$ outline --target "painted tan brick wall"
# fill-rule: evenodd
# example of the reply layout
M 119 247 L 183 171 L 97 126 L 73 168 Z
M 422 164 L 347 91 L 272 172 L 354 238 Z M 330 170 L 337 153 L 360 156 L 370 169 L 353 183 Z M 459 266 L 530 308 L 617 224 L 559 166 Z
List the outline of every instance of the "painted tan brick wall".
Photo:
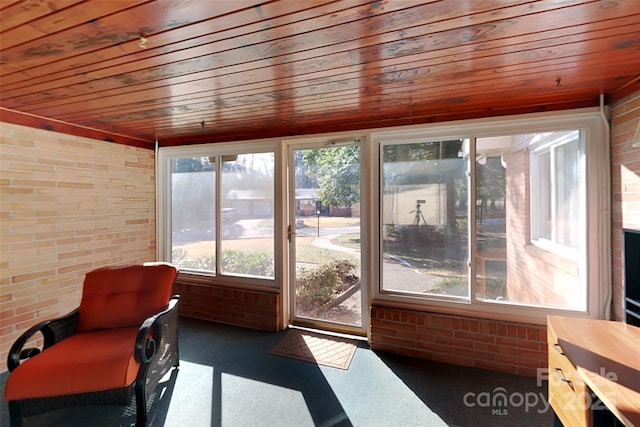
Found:
M 613 305 L 612 312 L 616 320 L 623 320 L 623 300 L 624 296 L 623 269 L 622 228 L 640 230 L 640 148 L 632 148 L 632 139 L 640 118 L 640 91 L 625 97 L 612 106 L 611 123 L 611 162 L 612 184 L 612 233 L 613 287 Z
M 78 305 L 85 272 L 106 265 L 135 263 L 155 260 L 155 175 L 153 151 L 4 123 L 0 123 L 0 322 L 0 371 L 7 370 L 4 363 L 9 348 L 18 335 L 38 321 L 67 313 Z

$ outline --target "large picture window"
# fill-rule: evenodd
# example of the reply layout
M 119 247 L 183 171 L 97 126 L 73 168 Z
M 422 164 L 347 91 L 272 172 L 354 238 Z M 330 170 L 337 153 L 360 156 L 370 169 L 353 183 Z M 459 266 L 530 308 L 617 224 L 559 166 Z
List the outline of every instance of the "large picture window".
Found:
M 601 261 L 607 256 L 599 234 L 593 231 L 607 228 L 607 218 L 599 214 L 607 190 L 601 153 L 603 135 L 601 117 L 593 116 L 572 120 L 558 116 L 547 121 L 520 121 L 517 125 L 476 123 L 470 126 L 437 127 L 379 134 L 379 168 L 380 242 L 378 298 L 409 304 L 426 305 L 442 310 L 531 317 L 544 319 L 549 312 L 589 313 L 601 317 L 606 311 L 603 295 L 607 295 L 606 263 Z M 460 138 L 445 138 L 447 134 L 465 135 Z
M 584 271 L 577 259 L 587 256 L 583 245 L 577 245 L 586 228 L 580 212 L 586 205 L 579 151 L 579 130 L 439 141 L 397 143 L 382 145 L 381 190 L 383 227 L 382 250 L 382 290 L 434 298 L 504 304 L 513 304 L 581 310 L 586 306 Z M 529 222 L 540 250 L 529 249 Z M 563 245 L 563 256 L 551 256 L 551 250 Z M 469 227 L 469 220 L 475 217 L 475 227 Z M 475 152 L 474 168 L 469 160 Z M 475 184 L 472 192 L 468 191 L 472 180 Z M 476 206 L 472 213 L 468 206 Z M 574 254 L 567 259 L 567 252 Z

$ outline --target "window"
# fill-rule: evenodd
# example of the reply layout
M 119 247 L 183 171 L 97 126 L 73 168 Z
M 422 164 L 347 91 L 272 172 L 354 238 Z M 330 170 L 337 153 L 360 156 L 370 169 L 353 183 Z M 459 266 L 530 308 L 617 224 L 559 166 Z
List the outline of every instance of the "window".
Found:
M 584 208 L 584 197 L 580 193 L 584 177 L 581 172 L 579 131 L 549 133 L 532 141 L 531 158 L 531 191 L 532 197 L 531 208 L 531 240 L 549 248 L 555 245 L 557 252 L 561 255 L 571 255 L 574 259 L 577 255 L 580 219 L 580 213 Z
M 383 144 L 381 149 L 382 155 L 382 176 L 381 199 L 383 236 L 382 241 L 382 290 L 411 293 L 436 297 L 468 298 L 469 292 L 466 264 L 468 247 L 467 230 L 468 219 L 467 206 L 468 187 L 467 162 L 460 154 L 464 140 L 454 140 Z
M 181 268 L 216 272 L 216 211 L 215 207 L 216 193 L 216 173 L 215 162 L 210 161 L 209 157 L 173 158 L 171 164 L 171 253 L 169 261 Z
M 606 313 L 607 275 L 608 218 L 605 213 L 608 187 L 604 125 L 597 114 L 572 116 L 547 114 L 544 119 L 510 121 L 497 119 L 445 126 L 413 127 L 407 130 L 378 132 L 373 138 L 378 141 L 380 228 L 379 285 L 375 298 L 462 314 L 543 320 L 550 313 L 583 313 L 598 317 Z M 444 135 L 464 135 L 458 139 Z
M 585 280 L 586 266 L 578 261 L 586 256 L 585 246 L 579 236 L 587 234 L 581 211 L 586 205 L 586 195 L 582 182 L 586 178 L 579 163 L 579 130 L 477 138 L 475 175 L 477 211 L 475 233 L 471 238 L 475 241 L 474 265 L 475 271 L 476 298 L 486 303 L 501 304 L 514 304 L 575 310 L 586 310 Z
M 606 317 L 610 292 L 610 245 L 608 137 L 600 112 L 594 109 L 371 130 L 361 149 L 364 192 L 360 195 L 363 208 L 362 269 L 371 298 L 408 307 L 482 317 L 543 322 L 549 313 Z M 283 292 L 289 292 L 286 238 L 288 213 L 285 156 L 288 141 L 268 140 L 162 148 L 158 152 L 159 259 L 175 262 L 183 272 L 199 276 L 224 277 L 225 284 L 280 287 Z M 315 204 L 302 201 L 316 197 L 303 197 L 294 208 L 306 214 L 315 212 Z
M 273 280 L 275 276 L 275 155 L 273 151 L 229 154 L 228 148 L 221 152 L 205 146 L 199 148 L 197 157 L 176 155 L 169 158 L 171 204 L 168 228 L 170 232 L 169 253 L 166 259 L 180 267 L 182 271 L 190 271 L 204 274 L 252 279 Z

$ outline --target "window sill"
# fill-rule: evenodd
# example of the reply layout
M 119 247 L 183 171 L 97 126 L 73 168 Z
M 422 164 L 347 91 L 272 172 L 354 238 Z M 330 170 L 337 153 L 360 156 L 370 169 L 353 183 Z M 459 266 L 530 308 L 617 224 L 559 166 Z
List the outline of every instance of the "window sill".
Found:
M 468 302 L 447 302 L 396 294 L 385 293 L 376 295 L 372 300 L 371 305 L 375 304 L 404 309 L 423 312 L 430 312 L 483 319 L 542 325 L 546 324 L 546 315 L 559 315 L 579 317 L 589 317 L 587 312 L 566 309 L 547 307 L 539 307 L 509 303 L 497 303 L 480 301 Z
M 182 284 L 190 284 L 228 287 L 249 290 L 268 292 L 279 294 L 281 293 L 280 288 L 276 280 L 247 279 L 247 278 L 225 276 L 224 277 L 209 275 L 203 273 L 191 272 L 186 272 L 182 271 L 178 275 L 175 283 Z

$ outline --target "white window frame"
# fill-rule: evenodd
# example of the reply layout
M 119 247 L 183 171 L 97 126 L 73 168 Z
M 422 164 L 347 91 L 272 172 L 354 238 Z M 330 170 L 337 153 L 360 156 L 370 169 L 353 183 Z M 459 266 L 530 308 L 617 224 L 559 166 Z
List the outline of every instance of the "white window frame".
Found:
M 362 229 L 363 239 L 367 240 L 362 259 L 363 276 L 371 278 L 368 284 L 371 304 L 379 303 L 412 309 L 483 318 L 545 324 L 547 314 L 560 314 L 599 318 L 608 317 L 611 294 L 611 259 L 609 133 L 603 110 L 596 108 L 583 109 L 441 123 L 364 130 L 359 132 L 365 136 L 367 144 L 363 144 L 361 155 L 363 160 L 361 204 L 372 207 L 369 217 L 363 219 Z M 379 181 L 380 143 L 385 141 L 438 140 L 491 137 L 576 129 L 584 130 L 584 166 L 589 172 L 586 177 L 586 231 L 583 236 L 587 254 L 578 261 L 583 272 L 581 285 L 587 294 L 586 310 L 578 311 L 486 302 L 475 299 L 473 287 L 467 301 L 446 301 L 393 292 L 380 292 L 380 211 Z M 288 219 L 283 216 L 287 211 L 286 200 L 286 143 L 301 138 L 289 137 L 278 140 L 271 139 L 161 148 L 157 150 L 157 255 L 159 260 L 166 260 L 171 252 L 170 229 L 171 222 L 170 203 L 170 159 L 199 156 L 205 153 L 225 155 L 274 150 L 276 154 L 275 189 L 275 280 L 262 280 L 222 275 L 225 285 L 244 287 L 263 287 L 282 288 L 288 279 L 286 267 L 287 257 L 285 225 Z M 471 144 L 470 158 L 475 158 L 475 144 Z M 323 139 L 331 134 L 308 136 Z M 475 266 L 471 264 L 471 277 L 475 277 Z M 470 162 L 470 170 L 474 170 L 475 162 Z M 471 227 L 475 217 L 470 215 Z M 476 188 L 472 180 L 469 188 Z M 529 147 L 513 147 L 520 150 Z
M 464 301 L 448 301 L 421 295 L 381 290 L 380 229 L 376 230 L 374 253 L 378 255 L 370 260 L 370 276 L 377 285 L 372 289 L 373 301 L 408 308 L 483 318 L 545 324 L 547 314 L 557 314 L 599 318 L 607 317 L 611 293 L 610 274 L 610 205 L 609 136 L 602 112 L 595 108 L 568 111 L 530 114 L 498 118 L 469 120 L 428 125 L 415 125 L 369 132 L 367 137 L 375 146 L 371 153 L 369 168 L 379 171 L 381 159 L 379 146 L 384 143 L 418 140 L 445 140 L 470 137 L 473 142 L 477 138 L 581 129 L 584 136 L 585 167 L 589 172 L 586 177 L 586 209 L 584 233 L 580 238 L 584 239 L 586 252 L 579 260 L 580 271 L 584 273 L 580 278 L 580 285 L 585 292 L 586 310 L 571 310 L 559 308 L 540 307 L 507 303 L 493 303 L 475 299 L 475 283 L 471 284 L 470 297 Z M 374 191 L 372 205 L 381 206 L 380 194 Z M 380 212 L 371 220 L 375 224 L 380 224 Z M 475 266 L 471 262 L 470 277 L 475 277 Z M 476 218 L 470 214 L 470 223 Z M 529 147 L 514 147 L 515 150 Z M 471 158 L 476 158 L 472 149 Z M 469 168 L 474 170 L 474 161 Z
M 273 140 L 245 141 L 241 143 L 231 142 L 170 147 L 161 147 L 157 151 L 157 256 L 159 260 L 170 261 L 172 252 L 171 187 L 171 160 L 194 157 L 205 157 L 226 156 L 257 153 L 275 153 L 274 186 L 275 197 L 274 206 L 274 278 L 264 278 L 222 273 L 217 269 L 216 273 L 196 270 L 182 270 L 180 274 L 187 274 L 198 280 L 207 279 L 222 280 L 226 284 L 249 288 L 256 287 L 279 288 L 282 275 L 282 242 L 279 237 L 282 233 L 282 209 L 279 208 L 282 198 L 280 182 L 283 175 L 281 148 L 279 140 Z M 216 218 L 217 230 L 220 230 L 222 203 L 217 203 L 218 208 Z M 216 198 L 219 202 L 219 190 L 222 183 L 220 179 L 216 179 Z M 216 233 L 217 242 L 220 243 L 221 236 Z M 215 261 L 219 265 L 218 256 Z
M 383 163 L 382 154 L 384 151 L 384 147 L 411 144 L 457 140 L 466 140 L 468 145 L 469 138 L 461 135 L 436 138 L 434 139 L 417 137 L 398 140 L 392 138 L 380 140 L 377 145 L 377 150 L 380 160 L 380 166 L 378 171 L 379 193 L 383 191 L 384 186 Z M 455 302 L 469 303 L 469 296 L 457 296 L 442 294 L 424 294 L 421 298 L 433 301 L 446 302 Z M 411 293 L 404 293 L 399 291 L 383 289 L 383 281 L 380 273 L 378 277 L 378 290 L 380 295 L 403 295 L 412 298 L 419 294 Z M 381 267 L 384 263 L 383 254 L 384 250 L 381 239 L 377 239 L 377 251 L 379 255 L 377 262 Z M 469 158 L 475 158 L 475 155 L 470 154 L 466 156 L 467 165 L 469 166 Z M 468 178 L 467 186 L 468 184 L 467 193 L 471 194 L 471 183 Z M 379 209 L 379 213 L 382 213 L 383 205 L 380 198 Z M 472 214 L 470 211 L 467 218 L 472 222 Z M 382 221 L 378 221 L 380 228 L 384 227 Z M 473 292 L 472 287 L 469 292 Z M 474 154 L 476 149 L 473 149 Z
M 585 243 L 584 239 L 580 239 L 577 249 L 557 242 L 555 237 L 557 228 L 556 209 L 558 179 L 555 171 L 556 153 L 558 148 L 574 140 L 576 138 L 561 140 L 543 138 L 543 139 L 534 143 L 530 148 L 530 179 L 531 201 L 530 205 L 531 243 L 547 251 L 552 252 L 556 255 L 575 261 L 579 261 L 579 248 Z M 544 177 L 549 179 L 551 193 L 549 199 L 551 206 L 551 238 L 542 237 L 540 211 L 534 208 L 541 206 L 540 182 L 542 178 L 538 174 L 540 157 L 547 152 L 550 156 L 549 169 L 550 177 Z M 578 167 L 582 177 L 586 177 L 586 171 L 584 165 L 584 132 L 578 131 Z M 579 221 L 580 228 L 585 227 L 584 206 L 579 206 Z M 580 194 L 584 194 L 586 190 L 582 179 L 578 190 Z

